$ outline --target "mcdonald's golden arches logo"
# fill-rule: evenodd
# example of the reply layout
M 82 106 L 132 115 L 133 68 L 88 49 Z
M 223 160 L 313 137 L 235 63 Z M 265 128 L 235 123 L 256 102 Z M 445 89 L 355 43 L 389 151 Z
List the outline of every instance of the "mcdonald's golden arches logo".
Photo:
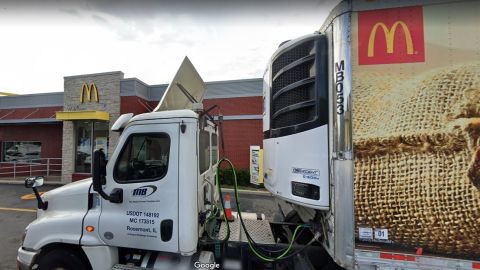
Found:
M 359 12 L 358 19 L 358 45 L 359 65 L 379 64 L 402 63 L 421 62 L 425 61 L 424 39 L 423 26 L 423 13 L 421 5 L 420 6 L 409 7 L 367 11 Z
M 92 81 L 89 85 L 85 82 L 83 82 L 83 83 L 80 90 L 80 103 L 84 103 L 84 97 L 86 93 L 86 100 L 91 103 L 91 99 L 92 93 L 93 92 L 94 99 L 98 104 L 99 100 L 98 90 L 94 82 Z
M 375 37 L 377 32 L 377 28 L 380 27 L 382 28 L 386 39 L 386 47 L 387 53 L 392 54 L 394 47 L 394 41 L 396 30 L 399 25 L 402 27 L 405 38 L 406 46 L 406 53 L 410 55 L 413 54 L 413 44 L 411 35 L 409 29 L 403 21 L 396 21 L 390 29 L 383 23 L 379 23 L 375 24 L 370 33 L 368 44 L 368 57 L 373 57 L 374 53 Z

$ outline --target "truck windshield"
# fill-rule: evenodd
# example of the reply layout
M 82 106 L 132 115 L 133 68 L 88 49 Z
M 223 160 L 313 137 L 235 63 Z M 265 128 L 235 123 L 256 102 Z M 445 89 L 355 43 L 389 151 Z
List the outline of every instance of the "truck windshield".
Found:
M 114 169 L 114 179 L 118 182 L 128 182 L 151 181 L 162 179 L 166 175 L 168 168 L 168 161 L 170 146 L 170 139 L 168 135 L 163 133 L 159 133 L 157 134 L 135 134 L 130 137 L 124 146 Z

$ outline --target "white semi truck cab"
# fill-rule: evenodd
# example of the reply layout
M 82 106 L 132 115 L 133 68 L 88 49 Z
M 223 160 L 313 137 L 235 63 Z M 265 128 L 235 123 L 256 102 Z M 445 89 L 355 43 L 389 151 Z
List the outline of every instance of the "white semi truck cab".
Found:
M 218 159 L 217 128 L 202 112 L 185 109 L 164 110 L 133 116 L 133 114 L 122 115 L 111 128 L 121 134 L 118 144 L 107 164 L 102 149 L 94 153 L 93 178 L 72 183 L 48 192 L 40 200 L 43 204 L 38 211 L 37 218 L 26 228 L 23 243 L 18 254 L 19 264 L 27 268 L 35 265 L 40 269 L 90 269 L 109 269 L 121 261 L 118 256 L 130 256 L 129 261 L 140 260 L 140 253 L 143 261 L 137 266 L 152 268 L 158 263 L 151 253 L 133 251 L 140 250 L 161 251 L 173 258 L 169 262 L 198 253 L 198 241 L 204 230 L 205 219 L 212 211 L 213 204 L 218 198 L 214 175 Z M 205 86 L 187 57 L 165 96 L 162 102 L 166 103 L 176 87 L 191 89 L 189 98 L 201 100 L 205 92 Z M 200 253 L 196 260 L 202 263 L 213 263 L 211 253 Z M 168 106 L 180 108 L 185 99 L 178 98 Z M 41 185 L 42 179 L 29 179 L 34 187 Z M 119 254 L 120 248 L 131 249 L 130 253 Z
M 111 127 L 112 131 L 121 133 L 118 144 L 107 162 L 103 149 L 96 150 L 93 155 L 92 178 L 75 182 L 47 192 L 40 197 L 37 188 L 43 184 L 43 177 L 26 178 L 25 185 L 34 189 L 38 202 L 37 219 L 27 226 L 22 245 L 19 249 L 17 260 L 20 269 L 96 269 L 269 269 L 288 266 L 288 269 L 306 269 L 309 260 L 302 256 L 305 249 L 314 250 L 313 256 L 317 258 L 324 256 L 323 264 L 332 262 L 317 241 L 321 235 L 312 235 L 312 227 L 287 218 L 276 223 L 265 220 L 265 215 L 254 213 L 241 213 L 237 192 L 235 192 L 238 212 L 234 212 L 235 220 L 227 223 L 223 202 L 220 198 L 220 180 L 217 169 L 223 161 L 233 166 L 229 161 L 223 158 L 219 162 L 219 135 L 222 129 L 222 121 L 216 121 L 208 113 L 211 108 L 204 110 L 201 103 L 206 90 L 205 84 L 186 57 L 154 112 L 137 115 L 127 114 L 121 115 Z

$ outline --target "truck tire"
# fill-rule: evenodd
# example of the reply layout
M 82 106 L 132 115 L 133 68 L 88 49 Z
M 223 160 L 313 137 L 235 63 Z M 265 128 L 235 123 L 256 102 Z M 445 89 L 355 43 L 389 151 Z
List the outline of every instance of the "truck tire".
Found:
M 91 269 L 88 264 L 84 260 L 82 255 L 75 251 L 70 249 L 55 249 L 48 252 L 39 258 L 38 265 L 38 270 L 89 270 Z

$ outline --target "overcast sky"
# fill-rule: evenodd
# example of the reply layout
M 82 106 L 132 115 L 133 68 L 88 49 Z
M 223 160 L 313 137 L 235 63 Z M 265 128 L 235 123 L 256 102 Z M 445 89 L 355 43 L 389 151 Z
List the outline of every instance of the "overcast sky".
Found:
M 0 2 L 0 91 L 20 94 L 63 91 L 63 76 L 122 70 L 126 78 L 135 77 L 149 84 L 169 83 L 185 54 L 189 57 L 205 81 L 213 81 L 262 77 L 268 59 L 282 41 L 308 34 L 318 30 L 331 9 L 335 6 L 338 0 L 289 1 L 285 0 L 269 1 L 218 1 L 204 0 L 178 1 L 26 1 Z

